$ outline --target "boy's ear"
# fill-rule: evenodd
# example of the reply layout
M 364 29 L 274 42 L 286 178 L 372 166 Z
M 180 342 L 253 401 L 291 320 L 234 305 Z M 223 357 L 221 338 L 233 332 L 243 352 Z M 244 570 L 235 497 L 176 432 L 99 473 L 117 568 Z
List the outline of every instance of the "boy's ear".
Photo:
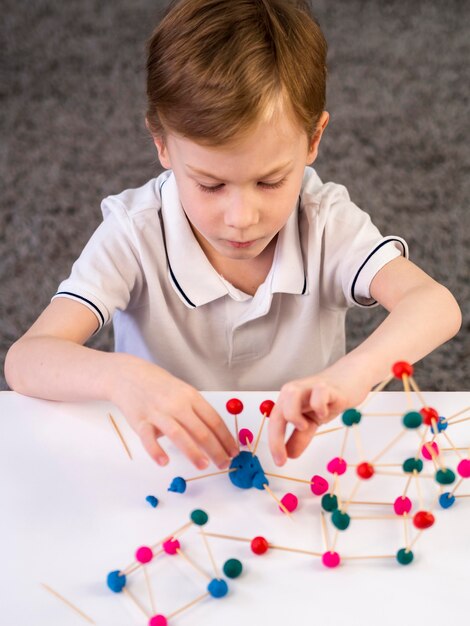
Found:
M 310 141 L 309 149 L 307 157 L 307 164 L 313 163 L 318 155 L 318 149 L 323 133 L 327 126 L 329 121 L 329 115 L 327 111 L 323 111 L 320 117 L 315 133 L 312 137 Z
M 156 147 L 158 153 L 158 157 L 161 164 L 165 169 L 171 169 L 171 166 L 167 148 L 163 135 L 156 136 L 152 134 L 147 118 L 146 117 L 145 123 L 148 130 L 152 136 L 153 141 Z

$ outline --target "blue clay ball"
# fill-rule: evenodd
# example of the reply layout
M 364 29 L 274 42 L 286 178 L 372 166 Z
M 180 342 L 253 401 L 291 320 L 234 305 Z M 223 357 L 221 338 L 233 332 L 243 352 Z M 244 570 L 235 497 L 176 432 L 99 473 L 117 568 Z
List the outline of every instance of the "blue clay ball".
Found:
M 441 494 L 439 498 L 439 503 L 442 508 L 446 509 L 451 507 L 455 502 L 455 497 L 453 494 L 452 496 L 450 492 L 446 492 L 442 494 Z
M 228 586 L 224 579 L 212 579 L 209 584 L 207 588 L 212 597 L 216 598 L 220 598 L 225 596 L 228 592 Z
M 169 488 L 168 487 L 168 491 L 179 493 L 184 493 L 186 490 L 186 482 L 184 478 L 180 477 L 175 477 L 172 481 Z
M 116 593 L 120 593 L 126 584 L 126 577 L 123 573 L 122 575 L 118 569 L 109 573 L 107 577 L 107 584 L 110 590 Z
M 244 489 L 255 487 L 262 490 L 264 484 L 269 484 L 262 467 L 259 461 L 258 457 L 247 451 L 241 451 L 237 456 L 233 458 L 229 469 L 236 469 L 228 474 L 230 481 L 237 487 Z
M 146 501 L 154 508 L 156 508 L 157 507 L 159 502 L 157 498 L 154 496 L 149 495 L 149 496 L 146 497 Z

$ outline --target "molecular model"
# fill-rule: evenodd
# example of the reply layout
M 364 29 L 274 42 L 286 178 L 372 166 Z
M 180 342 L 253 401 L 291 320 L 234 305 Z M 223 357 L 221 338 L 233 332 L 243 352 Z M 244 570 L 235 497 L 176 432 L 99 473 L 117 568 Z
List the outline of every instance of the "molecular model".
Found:
M 228 590 L 227 582 L 222 578 L 213 556 L 206 534 L 202 528 L 208 522 L 208 516 L 205 511 L 198 509 L 191 512 L 190 521 L 171 534 L 151 546 L 140 546 L 135 553 L 135 561 L 121 570 L 114 570 L 107 575 L 107 586 L 115 593 L 124 592 L 129 598 L 146 617 L 148 626 L 166 626 L 171 619 L 208 597 L 221 598 L 227 594 Z M 149 562 L 168 556 L 179 556 L 203 577 L 208 580 L 205 592 L 188 603 L 165 616 L 157 611 L 149 573 Z M 194 526 L 198 526 L 208 554 L 214 575 L 210 575 L 190 558 L 183 548 L 179 539 L 183 533 Z M 143 569 L 151 612 L 151 614 L 130 590 L 128 584 L 128 577 Z M 236 578 L 242 573 L 242 563 L 236 559 L 229 559 L 224 563 L 223 572 L 229 578 Z
M 312 551 L 274 544 L 262 536 L 242 537 L 208 532 L 202 529 L 209 516 L 202 510 L 192 511 L 191 521 L 152 546 L 144 546 L 137 549 L 134 563 L 120 570 L 112 571 L 107 578 L 108 587 L 114 592 L 127 594 L 146 616 L 148 626 L 167 626 L 181 612 L 207 597 L 220 598 L 227 594 L 229 587 L 218 571 L 208 543 L 208 537 L 248 543 L 253 554 L 261 555 L 271 550 L 283 550 L 316 558 L 327 568 L 334 568 L 352 559 L 392 559 L 401 565 L 409 565 L 414 559 L 413 548 L 423 532 L 436 522 L 432 509 L 437 505 L 443 510 L 452 508 L 459 498 L 469 498 L 470 494 L 460 493 L 465 480 L 470 477 L 470 447 L 457 447 L 450 435 L 459 424 L 470 419 L 468 407 L 451 416 L 441 417 L 435 408 L 428 406 L 413 376 L 413 367 L 407 362 L 396 362 L 392 368 L 392 374 L 375 388 L 361 406 L 347 409 L 341 416 L 342 426 L 316 432 L 315 438 L 335 432 L 341 437 L 341 447 L 338 455 L 327 461 L 325 475 L 316 474 L 307 479 L 266 472 L 257 454 L 261 434 L 275 404 L 269 399 L 259 405 L 262 418 L 256 438 L 248 428 L 239 428 L 238 420 L 244 408 L 240 399 L 232 398 L 226 404 L 227 412 L 233 416 L 239 443 L 239 452 L 227 470 L 185 478 L 178 476 L 172 480 L 168 490 L 182 495 L 189 489 L 188 484 L 195 480 L 226 474 L 231 484 L 240 489 L 256 489 L 269 495 L 281 513 L 291 517 L 299 505 L 298 497 L 292 493 L 276 494 L 269 481 L 292 481 L 306 485 L 306 497 L 320 497 L 319 535 L 323 545 Z M 151 589 L 147 567 L 150 561 L 177 554 L 208 580 L 205 592 L 192 601 L 166 615 L 157 612 Z M 353 532 L 362 519 L 391 520 L 403 528 L 403 543 L 391 554 L 347 554 L 337 548 L 340 533 Z M 366 455 L 361 435 L 361 427 L 378 416 L 401 416 L 401 431 L 376 455 Z M 367 413 L 364 408 L 376 394 L 384 389 L 394 377 L 402 381 L 408 406 L 402 413 Z M 198 526 L 211 561 L 213 575 L 209 575 L 191 560 L 180 544 L 179 536 L 191 527 Z M 360 488 L 382 476 L 394 476 L 395 495 L 386 502 L 375 499 L 357 499 Z M 130 591 L 127 578 L 139 570 L 143 570 L 148 591 L 150 610 L 146 609 Z M 405 435 L 414 440 L 414 456 L 399 459 L 394 463 L 384 463 L 383 459 Z M 222 566 L 225 577 L 235 578 L 243 571 L 239 559 L 230 559 Z M 350 432 L 354 438 L 357 462 L 345 457 Z M 434 485 L 432 502 L 428 502 L 424 496 L 423 482 Z M 383 513 L 362 515 L 357 512 L 357 505 Z M 344 497 L 346 476 L 352 484 L 348 495 Z M 413 503 L 409 496 L 414 485 L 418 501 Z M 453 457 L 455 469 L 451 469 L 449 456 Z

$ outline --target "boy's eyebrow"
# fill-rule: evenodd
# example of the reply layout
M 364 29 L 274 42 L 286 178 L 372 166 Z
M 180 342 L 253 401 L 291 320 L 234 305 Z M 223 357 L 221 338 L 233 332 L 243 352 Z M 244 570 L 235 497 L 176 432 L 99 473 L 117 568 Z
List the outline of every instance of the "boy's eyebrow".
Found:
M 267 178 L 285 169 L 292 164 L 292 160 L 288 162 L 283 164 L 275 167 L 275 168 L 257 178 L 261 179 Z M 199 169 L 188 164 L 185 164 L 187 168 L 200 175 L 202 175 L 212 179 L 221 181 L 224 179 L 220 179 L 212 174 Z

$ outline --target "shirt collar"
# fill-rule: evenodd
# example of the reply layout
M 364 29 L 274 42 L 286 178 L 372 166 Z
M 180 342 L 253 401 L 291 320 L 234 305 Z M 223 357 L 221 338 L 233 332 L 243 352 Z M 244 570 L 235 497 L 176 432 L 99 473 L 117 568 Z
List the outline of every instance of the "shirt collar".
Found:
M 162 216 L 169 275 L 172 286 L 184 304 L 190 308 L 198 307 L 227 295 L 233 298 L 233 292 L 211 264 L 196 239 L 180 202 L 175 178 L 173 172 L 161 183 Z M 280 292 L 296 294 L 305 293 L 305 275 L 301 250 L 298 226 L 298 204 L 278 236 L 272 270 L 271 293 Z

